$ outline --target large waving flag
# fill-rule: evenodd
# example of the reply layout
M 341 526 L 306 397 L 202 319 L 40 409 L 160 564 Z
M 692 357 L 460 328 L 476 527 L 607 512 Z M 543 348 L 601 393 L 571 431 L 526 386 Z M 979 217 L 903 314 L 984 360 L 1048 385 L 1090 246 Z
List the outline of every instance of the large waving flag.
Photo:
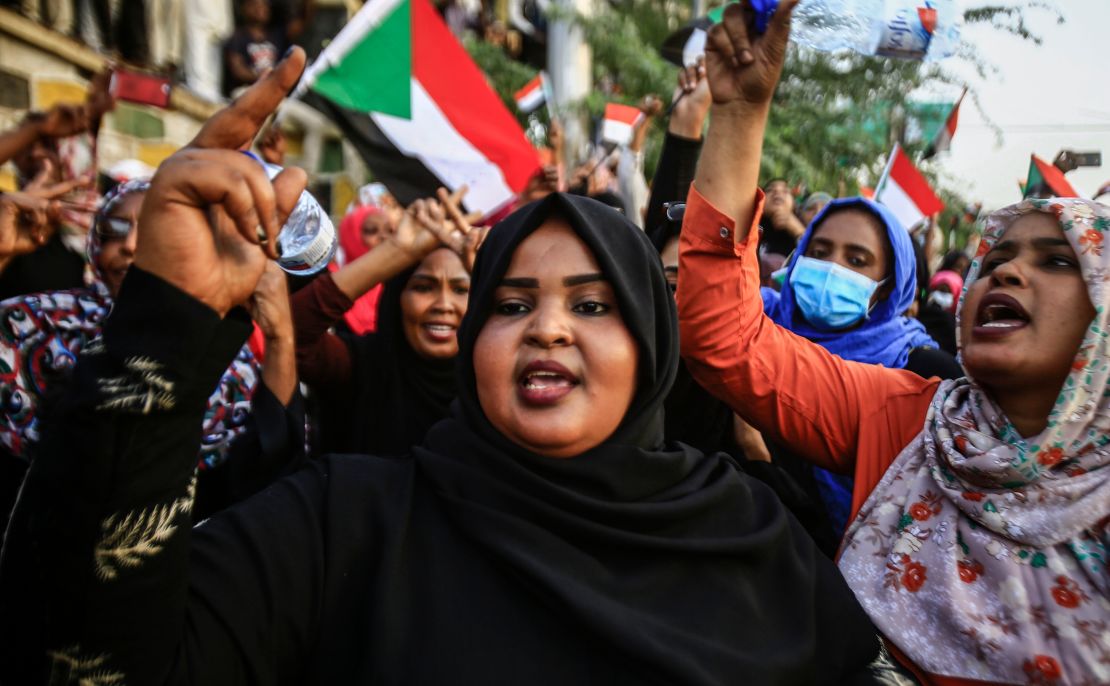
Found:
M 925 177 L 920 172 L 897 144 L 892 153 L 883 177 L 876 189 L 875 201 L 886 206 L 893 212 L 905 229 L 909 230 L 920 222 L 944 209 L 944 203 L 935 193 Z
M 471 189 L 465 200 L 468 209 L 491 214 L 511 202 L 540 167 L 540 160 L 513 116 L 490 87 L 485 78 L 427 0 L 369 0 L 307 70 L 296 94 L 331 117 L 380 181 L 404 204 L 432 195 L 439 185 L 453 190 L 465 184 Z

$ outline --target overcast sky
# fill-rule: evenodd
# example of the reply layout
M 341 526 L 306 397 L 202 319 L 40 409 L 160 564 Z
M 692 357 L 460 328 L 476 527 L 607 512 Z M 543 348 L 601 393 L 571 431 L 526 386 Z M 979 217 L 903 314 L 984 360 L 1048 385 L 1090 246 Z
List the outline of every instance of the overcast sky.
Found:
M 1050 162 L 1061 148 L 1103 152 L 1104 164 L 1101 168 L 1075 170 L 1066 176 L 1080 194 L 1091 198 L 1102 184 L 1110 180 L 1110 31 L 1110 0 L 1054 0 L 1066 22 L 1056 26 L 1053 15 L 1037 10 L 1026 11 L 1032 29 L 1045 39 L 1040 46 L 984 26 L 965 30 L 965 35 L 974 41 L 985 58 L 1000 67 L 998 75 L 982 80 L 969 68 L 953 60 L 948 66 L 966 78 L 971 88 L 977 92 L 985 114 L 1003 130 L 1001 144 L 978 110 L 967 100 L 961 109 L 959 127 L 950 152 L 937 161 L 950 187 L 965 192 L 970 200 L 983 201 L 987 210 L 1021 200 L 1017 181 L 1025 179 L 1031 152 Z M 985 0 L 956 0 L 961 7 L 986 5 Z M 948 96 L 954 99 L 960 94 L 958 89 Z

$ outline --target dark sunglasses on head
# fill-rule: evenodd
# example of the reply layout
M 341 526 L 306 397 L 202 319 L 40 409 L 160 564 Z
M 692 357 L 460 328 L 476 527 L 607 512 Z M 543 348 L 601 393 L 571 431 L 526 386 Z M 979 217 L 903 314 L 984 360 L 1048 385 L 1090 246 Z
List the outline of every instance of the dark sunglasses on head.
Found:
M 134 227 L 132 220 L 126 218 L 100 215 L 97 222 L 97 232 L 102 238 L 109 239 L 119 239 L 126 238 Z

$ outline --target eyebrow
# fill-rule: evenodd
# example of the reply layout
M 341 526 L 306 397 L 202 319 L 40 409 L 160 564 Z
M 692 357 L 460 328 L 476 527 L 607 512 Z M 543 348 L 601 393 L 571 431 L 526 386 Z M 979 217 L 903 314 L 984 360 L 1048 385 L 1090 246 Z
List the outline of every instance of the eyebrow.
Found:
M 678 273 L 678 267 L 670 266 L 666 267 L 664 267 L 664 272 L 668 274 L 673 273 Z
M 526 288 L 535 289 L 540 287 L 539 279 L 523 277 L 508 277 L 501 280 L 500 286 L 512 288 Z M 563 285 L 569 287 L 606 280 L 605 276 L 600 273 L 590 273 L 586 274 L 568 276 L 563 279 Z
M 1051 237 L 1033 238 L 1030 242 L 1033 247 L 1040 249 L 1058 247 L 1071 247 L 1071 245 L 1065 238 Z M 1014 250 L 1021 246 L 1019 242 L 1012 240 L 1004 240 L 992 247 L 991 252 L 1002 250 Z
M 865 253 L 869 256 L 874 257 L 875 253 L 867 247 L 860 244 L 848 243 L 844 247 L 849 250 L 853 250 Z M 835 245 L 831 240 L 819 237 L 815 237 L 811 239 L 810 245 L 819 244 L 823 247 L 834 247 Z
M 426 281 L 439 282 L 439 278 L 436 276 L 431 274 L 418 272 L 411 275 L 409 280 L 422 280 Z M 451 284 L 464 282 L 469 284 L 469 277 L 456 277 L 448 280 Z

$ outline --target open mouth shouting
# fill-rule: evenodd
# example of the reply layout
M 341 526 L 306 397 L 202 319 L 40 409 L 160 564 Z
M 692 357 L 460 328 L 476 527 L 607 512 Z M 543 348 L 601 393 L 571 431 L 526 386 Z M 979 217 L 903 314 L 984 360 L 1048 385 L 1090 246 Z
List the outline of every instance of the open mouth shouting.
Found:
M 453 341 L 456 335 L 457 327 L 455 324 L 442 321 L 424 322 L 421 327 L 426 337 L 430 340 L 437 343 L 444 343 Z
M 996 292 L 989 293 L 982 298 L 977 311 L 973 334 L 977 337 L 1000 337 L 1026 327 L 1031 321 L 1031 317 L 1017 300 L 1006 294 Z
M 525 404 L 537 406 L 549 406 L 557 403 L 580 384 L 580 380 L 564 366 L 552 360 L 536 360 L 526 366 L 518 378 L 518 395 Z

